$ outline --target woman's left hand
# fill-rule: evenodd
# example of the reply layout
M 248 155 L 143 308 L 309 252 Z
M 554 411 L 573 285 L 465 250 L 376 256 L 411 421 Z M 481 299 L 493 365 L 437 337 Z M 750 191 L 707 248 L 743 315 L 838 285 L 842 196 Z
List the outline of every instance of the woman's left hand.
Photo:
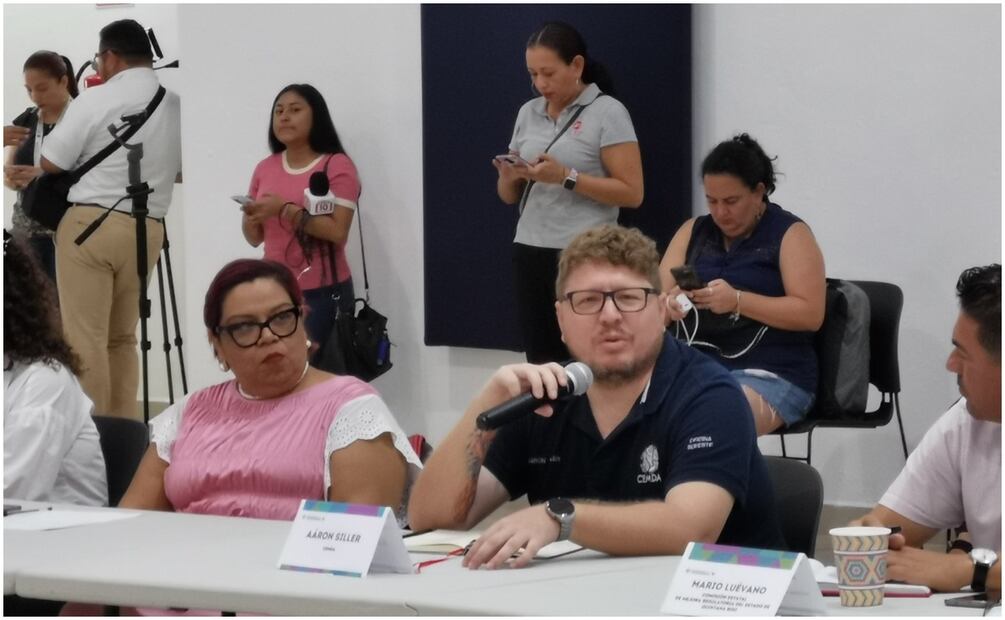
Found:
M 242 211 L 248 216 L 249 220 L 256 224 L 264 224 L 268 219 L 279 215 L 285 202 L 281 197 L 273 194 L 267 194 L 254 201 L 242 207 Z
M 736 290 L 723 279 L 716 279 L 711 281 L 703 288 L 691 291 L 691 297 L 696 307 L 700 309 L 707 309 L 716 314 L 724 314 L 734 312 L 737 305 L 737 299 Z
M 555 158 L 547 153 L 540 154 L 536 163 L 528 168 L 527 177 L 537 182 L 555 184 L 561 184 L 565 179 L 567 175 L 567 168 Z

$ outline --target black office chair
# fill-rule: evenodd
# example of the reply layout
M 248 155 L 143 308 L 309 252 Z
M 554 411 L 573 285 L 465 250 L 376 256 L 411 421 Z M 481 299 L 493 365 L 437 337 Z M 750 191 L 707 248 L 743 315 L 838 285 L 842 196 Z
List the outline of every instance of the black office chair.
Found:
M 790 551 L 805 553 L 809 557 L 814 557 L 815 548 L 823 501 L 823 482 L 818 472 L 811 466 L 792 459 L 770 456 L 765 459 L 774 490 L 776 510 L 778 514 L 784 538 Z
M 139 421 L 125 418 L 102 416 L 92 416 L 99 433 L 101 446 L 105 462 L 108 486 L 109 506 L 116 506 L 126 491 L 141 461 L 149 443 L 149 433 L 146 425 Z
M 865 291 L 870 303 L 870 341 L 869 382 L 880 391 L 881 401 L 873 411 L 842 411 L 838 416 L 825 418 L 815 417 L 815 410 L 811 410 L 805 419 L 791 426 L 778 429 L 773 433 L 780 436 L 783 457 L 811 462 L 812 436 L 815 428 L 876 428 L 887 425 L 895 414 L 898 422 L 903 452 L 906 460 L 908 453 L 899 404 L 900 382 L 898 348 L 899 325 L 903 303 L 903 292 L 896 284 L 873 281 L 850 281 Z M 807 446 L 806 457 L 789 456 L 786 451 L 785 435 L 807 433 Z

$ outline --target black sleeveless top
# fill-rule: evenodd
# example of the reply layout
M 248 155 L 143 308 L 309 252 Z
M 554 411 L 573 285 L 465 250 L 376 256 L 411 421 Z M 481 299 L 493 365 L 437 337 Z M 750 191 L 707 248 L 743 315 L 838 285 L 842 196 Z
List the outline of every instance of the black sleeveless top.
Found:
M 778 297 L 785 295 L 779 264 L 780 249 L 783 237 L 790 227 L 801 219 L 770 202 L 750 237 L 732 243 L 729 250 L 725 249 L 722 233 L 709 215 L 696 218 L 686 253 L 686 262 L 694 267 L 698 275 L 706 282 L 722 278 L 737 290 Z M 745 317 L 734 322 L 728 314 L 717 315 L 707 310 L 699 310 L 699 329 L 692 345 L 707 352 L 731 370 L 755 368 L 769 371 L 815 395 L 817 384 L 817 359 L 813 344 L 814 332 L 800 332 L 775 329 Z M 688 327 L 691 319 L 685 317 Z

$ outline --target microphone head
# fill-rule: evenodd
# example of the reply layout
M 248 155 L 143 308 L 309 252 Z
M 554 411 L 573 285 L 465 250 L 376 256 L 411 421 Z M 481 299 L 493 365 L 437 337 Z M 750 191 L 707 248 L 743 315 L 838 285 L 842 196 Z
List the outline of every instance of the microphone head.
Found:
M 571 393 L 576 396 L 584 394 L 592 384 L 594 378 L 592 370 L 585 363 L 579 362 L 573 362 L 565 367 L 567 377 L 571 383 Z
M 330 186 L 329 180 L 325 174 L 319 171 L 312 174 L 309 179 L 309 189 L 311 194 L 315 196 L 322 197 L 326 195 L 329 192 Z

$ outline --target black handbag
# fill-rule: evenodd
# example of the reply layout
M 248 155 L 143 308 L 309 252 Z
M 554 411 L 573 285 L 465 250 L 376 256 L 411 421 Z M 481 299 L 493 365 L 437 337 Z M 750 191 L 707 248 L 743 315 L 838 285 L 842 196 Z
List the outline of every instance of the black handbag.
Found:
M 22 190 L 21 205 L 23 212 L 30 218 L 44 227 L 54 231 L 70 206 L 67 196 L 70 189 L 80 178 L 72 172 L 63 171 L 58 173 L 44 173 L 34 179 Z
M 353 313 L 348 313 L 337 310 L 333 326 L 327 339 L 313 356 L 312 366 L 338 375 L 351 375 L 368 382 L 385 373 L 393 366 L 390 360 L 390 342 L 387 329 L 387 318 L 369 305 L 369 286 L 363 239 L 361 215 L 357 204 L 357 211 L 364 280 L 365 296 L 354 300 Z M 334 251 L 331 255 L 334 274 Z M 361 302 L 363 307 L 356 311 Z
M 74 171 L 63 171 L 56 173 L 44 173 L 30 182 L 23 190 L 21 196 L 21 208 L 28 217 L 54 232 L 71 204 L 68 200 L 68 192 L 81 178 L 121 146 L 121 142 L 125 142 L 135 134 L 156 109 L 163 98 L 166 91 L 161 85 L 146 108 L 143 119 L 131 125 L 129 129 Z
M 371 307 L 366 299 L 356 298 L 354 309 L 362 303 L 362 308 L 356 313 L 338 313 L 328 339 L 316 354 L 313 366 L 339 375 L 352 375 L 364 381 L 371 381 L 391 368 L 392 364 L 389 358 L 390 344 L 387 329 L 387 318 Z

